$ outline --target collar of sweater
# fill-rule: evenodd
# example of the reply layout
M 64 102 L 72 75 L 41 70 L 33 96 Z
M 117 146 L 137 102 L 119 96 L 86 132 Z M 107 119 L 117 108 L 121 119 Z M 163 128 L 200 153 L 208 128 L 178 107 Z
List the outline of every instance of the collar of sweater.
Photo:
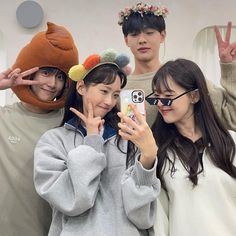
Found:
M 86 128 L 81 125 L 78 121 L 77 117 L 75 116 L 71 119 L 66 123 L 65 122 L 65 126 L 68 130 L 69 129 L 77 130 L 85 137 L 87 134 Z M 102 135 L 102 136 L 104 140 L 105 141 L 111 138 L 116 135 L 117 135 L 117 130 L 110 126 L 105 123 L 104 126 L 104 131 Z

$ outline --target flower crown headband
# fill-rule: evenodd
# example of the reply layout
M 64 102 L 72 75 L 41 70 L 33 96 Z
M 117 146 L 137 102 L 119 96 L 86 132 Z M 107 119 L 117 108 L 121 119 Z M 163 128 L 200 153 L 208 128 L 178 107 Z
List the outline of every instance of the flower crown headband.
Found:
M 157 16 L 161 16 L 165 18 L 169 12 L 167 8 L 165 7 L 150 5 L 143 3 L 137 3 L 136 5 L 131 7 L 127 7 L 123 10 L 118 13 L 118 15 L 119 19 L 118 24 L 122 26 L 125 19 L 126 20 L 127 20 L 129 16 L 133 13 L 139 13 L 143 18 L 144 14 L 149 14 L 149 13 L 153 14 Z
M 90 72 L 98 66 L 102 64 L 111 63 L 115 64 L 120 68 L 123 70 L 126 75 L 130 74 L 131 70 L 131 68 L 129 65 L 130 60 L 128 56 L 124 54 L 119 54 L 113 49 L 108 49 L 99 54 L 93 54 L 87 57 L 83 64 L 75 65 L 69 69 L 69 76 L 72 80 L 77 81 L 83 80 L 89 72 Z

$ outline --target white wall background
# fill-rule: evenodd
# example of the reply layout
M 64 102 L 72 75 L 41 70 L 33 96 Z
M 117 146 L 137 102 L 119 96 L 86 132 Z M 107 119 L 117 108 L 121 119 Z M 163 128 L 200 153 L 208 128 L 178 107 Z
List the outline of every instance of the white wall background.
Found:
M 7 1 L 1 1 L 0 14 L 0 67 L 1 71 L 7 67 L 12 65 L 19 51 L 32 37 L 35 33 L 46 29 L 46 22 L 49 21 L 65 26 L 71 32 L 78 47 L 80 61 L 82 62 L 88 54 L 101 51 L 109 47 L 113 48 L 120 52 L 130 53 L 124 42 L 121 27 L 117 24 L 118 18 L 118 12 L 126 6 L 133 5 L 139 1 L 133 0 L 39 0 L 37 1 L 42 7 L 44 11 L 44 18 L 43 22 L 39 27 L 32 29 L 25 29 L 19 25 L 16 19 L 16 8 L 24 1 L 20 0 L 9 0 Z M 192 58 L 192 46 L 194 38 L 200 30 L 208 26 L 217 25 L 224 25 L 230 20 L 236 24 L 236 13 L 235 15 L 236 4 L 235 0 L 176 0 L 162 0 L 161 4 L 167 6 L 170 12 L 169 16 L 166 18 L 167 30 L 167 34 L 165 54 L 163 60 L 173 59 L 179 57 Z M 144 2 L 152 4 L 157 4 L 158 0 L 148 0 Z M 3 92 L 1 92 L 0 100 L 1 104 L 5 104 Z M 7 96 L 7 100 L 11 99 L 8 91 Z

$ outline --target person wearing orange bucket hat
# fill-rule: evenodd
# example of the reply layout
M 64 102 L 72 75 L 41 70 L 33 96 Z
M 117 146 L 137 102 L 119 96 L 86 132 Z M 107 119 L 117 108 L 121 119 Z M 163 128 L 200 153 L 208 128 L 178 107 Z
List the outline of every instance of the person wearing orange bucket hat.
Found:
M 126 84 L 127 59 L 110 49 L 100 54 L 92 54 L 81 64 L 73 66 L 69 72 L 70 78 L 74 80 L 65 105 L 65 111 L 63 121 L 60 127 L 49 130 L 39 139 L 34 152 L 34 184 L 39 195 L 47 201 L 53 209 L 53 218 L 48 236 L 68 235 L 73 236 L 119 236 L 123 235 L 142 236 L 146 235 L 153 236 L 153 227 L 156 209 L 156 199 L 159 194 L 160 184 L 156 176 L 157 159 L 156 155 L 157 149 L 152 133 L 143 115 L 138 116 L 138 124 L 132 130 L 133 134 L 131 139 L 132 143 L 122 138 L 119 133 L 119 114 L 117 104 L 121 90 Z
M 76 46 L 70 33 L 65 27 L 48 22 L 46 31 L 37 33 L 32 39 L 20 52 L 17 57 L 15 62 L 10 69 L 0 73 L 0 90 L 11 88 L 16 94 L 20 101 L 0 108 L 0 137 L 1 141 L 0 146 L 0 187 L 1 189 L 0 202 L 1 213 L 0 218 L 0 235 L 6 235 L 11 236 L 15 235 L 22 236 L 28 235 L 37 236 L 47 236 L 51 219 L 51 210 L 48 204 L 36 194 L 33 182 L 33 153 L 36 142 L 43 133 L 48 130 L 59 125 L 63 116 L 63 109 L 64 104 L 70 84 L 67 74 L 71 66 L 78 63 L 78 52 Z

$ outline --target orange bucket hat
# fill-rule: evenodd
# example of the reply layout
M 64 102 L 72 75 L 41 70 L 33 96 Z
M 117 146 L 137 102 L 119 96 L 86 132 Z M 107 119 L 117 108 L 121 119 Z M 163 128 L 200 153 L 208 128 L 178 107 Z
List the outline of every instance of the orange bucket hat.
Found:
M 53 67 L 58 69 L 62 71 L 67 75 L 68 75 L 69 70 L 73 65 L 78 64 L 78 52 L 72 37 L 70 33 L 66 28 L 62 27 L 48 21 L 47 26 L 49 28 L 45 31 L 37 33 L 32 39 L 30 43 L 28 44 L 20 51 L 12 68 L 19 68 L 23 71 L 30 69 L 34 67 Z M 27 103 L 31 104 L 44 109 L 52 110 L 62 108 L 64 104 L 70 84 L 70 79 L 68 78 L 66 82 L 66 85 L 62 95 L 60 98 L 54 101 L 43 101 L 36 97 L 28 85 L 22 85 L 13 87 L 12 89 L 20 100 Z M 25 79 L 30 79 L 30 75 L 29 77 Z

